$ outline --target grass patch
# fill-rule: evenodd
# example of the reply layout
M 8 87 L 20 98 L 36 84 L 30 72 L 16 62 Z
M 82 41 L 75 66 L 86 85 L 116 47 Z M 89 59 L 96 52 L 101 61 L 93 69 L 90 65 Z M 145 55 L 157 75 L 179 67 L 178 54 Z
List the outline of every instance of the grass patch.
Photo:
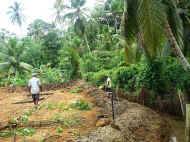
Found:
M 78 87 L 75 88 L 69 91 L 71 93 L 76 93 L 74 94 L 82 92 L 82 88 Z
M 75 103 L 70 104 L 70 107 L 74 109 L 83 110 L 90 110 L 92 107 L 89 103 L 83 100 L 78 100 L 74 102 Z
M 62 115 L 57 113 L 57 114 L 54 115 L 52 119 L 52 120 L 57 121 L 63 121 L 63 124 L 60 126 L 68 128 L 75 126 L 81 125 L 81 121 L 82 119 L 78 117 L 72 117 L 66 118 L 62 116 Z
M 8 138 L 12 136 L 13 135 L 12 132 L 7 130 L 8 131 L 1 131 L 0 133 L 0 137 L 3 138 Z
M 0 132 L 0 137 L 4 138 L 8 138 L 14 136 L 14 134 L 18 135 L 19 136 L 33 136 L 36 132 L 37 131 L 33 128 L 19 128 L 15 130 L 17 131 L 13 132 L 13 130 L 9 130 L 3 131 Z
M 24 115 L 29 116 L 31 116 L 33 112 L 32 108 L 31 110 L 28 110 L 24 112 Z
M 45 103 L 41 105 L 39 109 L 44 109 L 42 108 L 49 110 L 53 110 L 57 109 L 57 104 L 53 103 Z
M 33 136 L 35 134 L 36 130 L 33 128 L 19 128 L 18 130 L 17 128 L 16 134 L 20 136 Z
M 39 109 L 43 109 L 52 110 L 58 109 L 60 111 L 67 111 L 71 109 L 70 106 L 67 105 L 63 103 L 56 104 L 54 103 L 44 103 L 46 104 L 42 104 Z
M 29 116 L 24 114 L 20 117 L 20 122 L 25 124 L 28 123 L 29 119 Z
M 62 134 L 63 132 L 63 128 L 59 126 L 59 127 L 56 128 L 56 133 L 58 134 Z
M 63 103 L 59 103 L 61 104 L 58 104 L 57 109 L 58 107 L 59 111 L 67 111 L 71 109 L 69 106 Z

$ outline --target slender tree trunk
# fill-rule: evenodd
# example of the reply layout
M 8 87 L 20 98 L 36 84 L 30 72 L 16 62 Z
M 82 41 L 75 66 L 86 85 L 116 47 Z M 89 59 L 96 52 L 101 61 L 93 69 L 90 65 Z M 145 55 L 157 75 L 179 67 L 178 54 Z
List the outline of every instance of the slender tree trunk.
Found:
M 124 4 L 123 2 L 124 6 L 124 9 L 121 23 L 121 27 L 122 37 L 123 35 L 124 39 L 126 41 L 125 45 L 126 44 L 124 48 L 125 48 L 126 63 L 128 63 L 129 62 L 128 57 L 129 52 L 128 49 L 129 51 L 127 43 L 127 38 L 126 40 L 127 34 L 126 35 L 127 31 L 127 0 L 124 0 Z
M 190 70 L 190 65 L 189 63 L 183 54 L 174 36 L 170 26 L 167 20 L 166 25 L 166 33 L 168 37 L 171 44 L 171 46 L 175 54 L 178 58 L 182 65 L 185 70 Z M 185 130 L 186 134 L 186 142 L 190 142 L 190 106 L 188 98 L 186 101 L 186 130 L 185 128 L 186 132 Z M 188 97 L 187 94 L 186 97 Z
M 178 58 L 182 65 L 185 70 L 190 70 L 190 65 L 189 63 L 183 54 L 176 40 L 176 38 L 175 38 L 170 26 L 167 20 L 166 25 L 166 33 L 170 42 L 171 46 L 173 50 L 173 51 Z
M 124 8 L 122 20 L 121 26 L 122 30 L 121 28 L 123 36 L 126 37 L 127 37 L 126 32 L 127 34 L 127 0 L 124 0 Z
M 84 38 L 88 51 L 91 52 L 88 41 L 87 36 L 88 35 L 84 34 Z

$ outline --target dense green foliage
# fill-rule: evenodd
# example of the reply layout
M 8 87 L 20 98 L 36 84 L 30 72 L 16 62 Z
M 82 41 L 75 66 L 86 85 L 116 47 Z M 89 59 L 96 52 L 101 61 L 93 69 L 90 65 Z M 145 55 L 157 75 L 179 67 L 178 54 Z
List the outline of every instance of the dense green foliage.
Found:
M 173 49 L 174 43 L 171 43 L 171 36 L 176 41 L 177 45 L 187 59 L 190 55 L 190 46 L 188 38 L 190 34 L 190 26 L 189 22 L 190 16 L 186 13 L 190 12 L 189 1 L 183 0 L 179 3 L 175 0 L 164 1 L 150 0 L 145 0 L 141 1 L 135 0 L 107 0 L 105 4 L 94 9 L 91 14 L 87 14 L 85 7 L 85 0 L 71 0 L 67 3 L 57 0 L 55 4 L 55 8 L 57 12 L 56 18 L 56 24 L 50 24 L 38 18 L 28 26 L 28 35 L 21 39 L 16 38 L 5 31 L 0 31 L 0 62 L 1 60 L 0 69 L 0 85 L 26 85 L 32 71 L 38 72 L 43 84 L 62 83 L 76 78 L 84 79 L 98 86 L 104 84 L 107 76 L 111 77 L 113 84 L 113 89 L 117 86 L 129 92 L 133 92 L 145 88 L 157 95 L 163 95 L 169 92 L 174 92 L 178 89 L 189 91 L 190 79 L 189 72 L 184 70 L 184 65 L 175 58 Z M 168 23 L 171 29 L 170 38 L 165 32 L 165 25 Z M 15 17 L 14 20 L 21 26 L 21 17 Z M 68 28 L 63 31 L 55 25 L 62 27 L 67 24 Z

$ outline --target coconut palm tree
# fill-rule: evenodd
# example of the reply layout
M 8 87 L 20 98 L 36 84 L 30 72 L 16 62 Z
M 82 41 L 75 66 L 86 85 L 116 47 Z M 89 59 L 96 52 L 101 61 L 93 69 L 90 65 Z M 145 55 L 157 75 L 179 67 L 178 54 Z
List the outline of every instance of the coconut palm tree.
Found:
M 22 6 L 20 5 L 22 4 L 15 1 L 13 5 L 9 7 L 9 9 L 7 13 L 10 17 L 11 22 L 14 24 L 18 24 L 19 27 L 21 27 L 23 23 L 24 19 L 24 16 L 22 12 L 23 12 Z
M 8 74 L 12 74 L 17 75 L 15 74 L 20 73 L 26 71 L 30 71 L 32 68 L 32 66 L 22 61 L 22 57 L 25 48 L 23 43 L 22 42 L 18 42 L 18 40 L 14 38 L 10 38 L 6 43 L 1 43 L 0 48 L 0 62 L 1 60 L 0 67 L 0 71 L 2 72 L 6 72 Z
M 175 0 L 167 0 L 169 1 L 163 0 L 163 5 L 164 3 L 167 8 L 166 9 L 167 18 L 165 24 L 165 28 L 166 34 L 171 44 L 173 51 L 178 58 L 182 65 L 183 65 L 184 69 L 189 70 L 190 68 L 190 66 L 188 62 L 184 56 L 185 53 L 182 52 L 182 50 L 186 52 L 187 44 L 188 36 L 186 36 L 186 31 L 188 31 L 188 27 L 190 26 L 190 14 L 189 16 L 190 8 L 190 1 L 186 0 L 179 0 L 181 1 Z
M 184 49 L 183 51 L 185 55 L 189 55 L 190 51 L 190 1 L 188 0 L 182 0 L 184 1 L 180 1 L 178 5 L 179 5 L 180 17 L 182 18 L 184 31 Z
M 140 44 L 149 60 L 153 59 L 154 58 L 160 54 L 162 50 L 162 44 L 168 40 L 169 40 L 172 50 L 178 58 L 182 65 L 183 65 L 184 69 L 188 70 L 190 69 L 190 65 L 183 54 L 181 50 L 183 47 L 183 37 L 181 33 L 182 33 L 183 28 L 181 25 L 181 18 L 177 12 L 176 11 L 175 7 L 177 3 L 177 0 L 165 0 L 168 2 L 166 4 L 164 0 L 163 1 L 153 0 L 124 0 L 124 4 L 125 6 L 123 16 L 123 21 L 122 25 L 123 30 L 123 34 L 126 39 L 128 44 L 127 47 L 130 47 L 131 43 L 134 43 L 130 41 L 138 40 Z M 173 13 L 169 12 L 173 7 Z M 176 22 L 171 22 L 171 21 L 175 21 Z M 173 4 L 173 6 L 170 5 Z
M 74 25 L 75 32 L 79 35 L 83 37 L 87 47 L 90 52 L 90 49 L 86 33 L 85 28 L 85 24 L 86 20 L 89 16 L 86 11 L 88 9 L 84 7 L 86 0 L 71 0 L 66 4 L 62 1 L 64 0 L 57 0 L 54 6 L 55 7 L 57 11 L 56 20 L 57 22 L 63 24 L 64 22 L 68 24 L 69 23 L 73 23 Z

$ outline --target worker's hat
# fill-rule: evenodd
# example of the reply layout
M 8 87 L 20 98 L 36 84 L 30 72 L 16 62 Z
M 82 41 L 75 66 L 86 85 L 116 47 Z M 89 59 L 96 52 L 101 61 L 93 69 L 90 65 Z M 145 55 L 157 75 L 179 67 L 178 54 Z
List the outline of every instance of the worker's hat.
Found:
M 32 76 L 36 76 L 38 74 L 36 73 L 32 73 Z

